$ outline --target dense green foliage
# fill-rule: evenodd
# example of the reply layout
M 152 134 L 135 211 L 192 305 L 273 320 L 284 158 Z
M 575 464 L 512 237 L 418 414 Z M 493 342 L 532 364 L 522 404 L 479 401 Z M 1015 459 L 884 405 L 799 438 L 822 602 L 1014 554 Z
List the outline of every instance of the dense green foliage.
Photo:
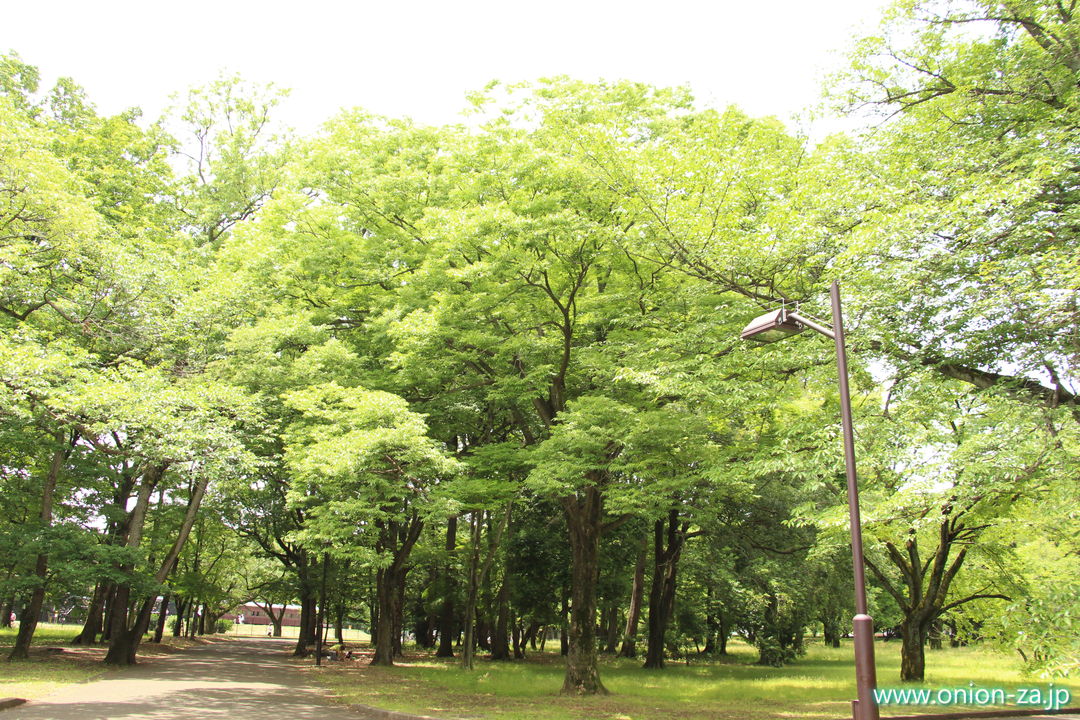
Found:
M 773 119 L 699 107 L 687 91 L 622 82 L 588 84 L 560 78 L 476 93 L 472 126 L 431 127 L 345 111 L 312 138 L 287 138 L 273 129 L 278 92 L 226 77 L 186 95 L 184 107 L 152 125 L 132 113 L 102 118 L 71 80 L 39 93 L 36 70 L 11 54 L 0 61 L 0 480 L 6 507 L 0 518 L 0 618 L 16 610 L 22 623 L 11 657 L 26 657 L 37 617 L 52 607 L 85 621 L 81 642 L 110 641 L 108 662 L 129 664 L 145 632 L 167 630 L 164 608 L 176 607 L 175 632 L 213 632 L 214 622 L 241 601 L 302 607 L 296 654 L 306 654 L 322 628 L 358 622 L 371 631 L 377 664 L 394 664 L 405 634 L 470 668 L 477 648 L 502 661 L 558 641 L 567 657 L 564 693 L 605 694 L 597 654 L 642 655 L 651 670 L 690 653 L 723 655 L 733 633 L 753 644 L 760 665 L 798 663 L 813 632 L 836 646 L 848 628 L 851 574 L 833 347 L 812 333 L 762 348 L 737 340 L 740 327 L 782 302 L 825 317 L 825 286 L 841 279 L 847 303 L 872 611 L 879 625 L 902 636 L 901 678 L 923 679 L 927 644 L 985 642 L 1018 650 L 1031 671 L 1066 675 L 1077 670 L 1076 586 L 1080 579 L 1078 496 L 1076 195 L 1080 46 L 1071 8 L 1062 3 L 905 0 L 853 53 L 850 71 L 832 89 L 849 107 L 888 115 L 872 132 L 809 142 Z

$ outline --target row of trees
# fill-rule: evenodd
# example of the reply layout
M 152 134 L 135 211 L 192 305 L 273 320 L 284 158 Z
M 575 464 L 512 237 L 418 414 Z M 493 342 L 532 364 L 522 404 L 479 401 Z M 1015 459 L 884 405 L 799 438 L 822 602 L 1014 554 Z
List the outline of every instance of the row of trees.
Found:
M 1075 317 L 1076 29 L 1065 5 L 1033 2 L 902 3 L 883 36 L 863 41 L 833 92 L 850 105 L 897 115 L 867 135 L 808 142 L 774 120 L 697 107 L 686 90 L 558 79 L 476 93 L 471 127 L 431 127 L 344 111 L 316 138 L 293 141 L 273 133 L 274 91 L 227 78 L 188 96 L 173 118 L 144 129 L 135 112 L 103 119 L 71 81 L 39 94 L 35 69 L 10 55 L 0 68 L 0 394 L 5 602 L 25 608 L 13 657 L 25 657 L 46 594 L 93 596 L 81 639 L 91 643 L 108 626 L 109 663 L 131 663 L 161 592 L 218 615 L 239 598 L 302 605 L 300 652 L 314 639 L 319 612 L 337 624 L 366 612 L 378 663 L 392 664 L 404 631 L 471 666 L 476 646 L 498 659 L 521 656 L 560 627 L 567 664 L 564 693 L 603 693 L 597 652 L 644 653 L 646 667 L 661 668 L 671 652 L 722 652 L 732 631 L 754 643 L 766 664 L 794 660 L 810 627 L 837 644 L 847 622 L 849 577 L 832 350 L 811 337 L 753 350 L 736 340 L 747 320 L 783 301 L 824 315 L 823 287 L 842 276 L 852 325 L 860 467 L 875 617 L 903 638 L 903 679 L 922 679 L 925 647 L 944 632 L 1014 645 L 1035 668 L 1064 673 L 1076 665 L 1076 629 L 1054 621 L 1074 603 L 1080 575 L 1076 513 Z

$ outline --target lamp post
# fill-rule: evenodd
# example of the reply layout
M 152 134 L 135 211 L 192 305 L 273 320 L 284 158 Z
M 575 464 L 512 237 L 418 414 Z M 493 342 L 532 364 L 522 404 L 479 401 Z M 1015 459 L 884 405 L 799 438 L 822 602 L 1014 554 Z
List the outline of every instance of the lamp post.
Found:
M 854 589 L 856 613 L 853 620 L 853 630 L 856 672 L 857 699 L 852 702 L 854 720 L 879 720 L 879 711 L 873 695 L 876 684 L 873 638 L 873 622 L 867 611 L 865 572 L 854 448 L 853 429 L 843 325 L 838 283 L 834 282 L 830 289 L 833 328 L 784 308 L 768 313 L 753 320 L 741 333 L 741 338 L 762 343 L 772 343 L 810 328 L 834 340 L 836 349 L 847 485 L 848 505 L 853 559 Z

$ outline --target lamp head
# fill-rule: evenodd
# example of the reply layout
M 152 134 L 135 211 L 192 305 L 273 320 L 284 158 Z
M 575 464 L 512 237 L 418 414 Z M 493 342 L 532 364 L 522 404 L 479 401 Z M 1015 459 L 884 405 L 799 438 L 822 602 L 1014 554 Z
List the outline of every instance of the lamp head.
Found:
M 751 321 L 741 333 L 741 339 L 750 340 L 764 344 L 772 343 L 802 332 L 807 326 L 790 317 L 785 308 L 781 308 L 758 317 Z

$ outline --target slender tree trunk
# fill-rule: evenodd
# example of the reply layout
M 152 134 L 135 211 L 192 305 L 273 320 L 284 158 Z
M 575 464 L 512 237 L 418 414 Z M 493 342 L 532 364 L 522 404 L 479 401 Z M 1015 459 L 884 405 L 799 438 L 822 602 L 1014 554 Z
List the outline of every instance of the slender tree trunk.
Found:
M 566 669 L 562 693 L 578 695 L 607 694 L 608 692 L 600 680 L 596 644 L 596 588 L 599 576 L 600 543 L 602 526 L 602 493 L 598 486 L 600 478 L 592 477 L 593 484 L 586 487 L 576 496 L 563 498 L 561 502 L 566 513 L 572 557 L 570 622 L 568 630 L 568 649 Z
M 48 562 L 48 554 L 43 550 L 36 558 L 34 574 L 35 582 L 29 601 L 21 619 L 15 643 L 9 656 L 9 660 L 28 659 L 29 650 L 42 608 L 46 589 Z M 43 483 L 40 517 L 41 529 L 45 530 L 51 526 L 53 514 L 53 498 L 58 478 L 69 452 L 68 447 L 58 447 L 54 452 L 50 466 Z M 58 442 L 62 440 L 62 436 L 56 438 Z
M 718 623 L 715 615 L 711 612 L 707 612 L 705 618 L 706 634 L 704 647 L 700 653 L 706 655 L 713 655 L 716 651 L 716 642 L 718 631 Z
M 529 625 L 529 629 L 526 631 L 525 636 L 522 640 L 523 647 L 526 641 L 528 641 L 530 649 L 536 653 L 537 646 L 537 637 L 544 628 L 539 625 L 541 624 L 533 620 Z
M 107 581 L 102 581 L 96 585 L 88 607 L 87 615 L 82 630 L 72 641 L 73 644 L 93 645 L 96 641 L 103 628 L 102 616 L 105 601 L 110 585 Z
M 168 616 L 168 608 L 171 598 L 167 593 L 162 599 L 153 637 L 153 643 L 161 643 L 163 638 Z
M 102 611 L 102 625 L 100 642 L 105 643 L 109 642 L 112 636 L 112 609 L 116 592 L 116 584 L 112 582 L 107 584 Z
M 679 529 L 678 509 L 671 509 L 668 515 L 665 534 L 665 521 L 661 519 L 654 522 L 654 567 L 649 599 L 648 639 L 645 668 L 660 669 L 665 667 L 665 646 L 666 632 L 673 614 L 676 585 L 677 564 L 681 551 L 684 535 Z
M 452 516 L 447 521 L 445 549 L 447 558 L 443 571 L 442 585 L 443 597 L 439 618 L 439 646 L 436 653 L 436 657 L 454 657 L 453 642 L 455 631 L 455 608 L 454 597 L 456 592 L 455 581 L 456 574 L 454 570 L 453 557 L 456 550 L 457 522 L 457 516 Z
M 0 605 L 0 627 L 9 628 L 13 627 L 11 618 L 15 605 L 15 598 L 13 594 L 6 599 Z
M 931 650 L 940 650 L 943 648 L 942 637 L 943 632 L 941 620 L 939 618 L 930 624 L 928 634 L 928 645 Z
M 273 611 L 273 602 L 268 602 L 266 606 L 267 613 L 272 625 L 272 637 L 281 637 L 283 620 L 287 609 L 287 604 L 283 604 L 281 611 L 275 615 Z
M 403 564 L 395 581 L 395 591 L 397 596 L 394 605 L 394 614 L 392 618 L 392 637 L 394 657 L 403 657 L 403 651 L 402 643 L 405 601 L 406 575 L 408 570 L 408 566 Z
M 335 630 L 335 637 L 338 643 L 343 645 L 345 641 L 343 633 L 344 629 L 345 601 L 341 598 L 337 604 L 336 603 L 334 624 Z
M 316 666 L 321 666 L 322 660 L 324 640 L 324 630 L 326 619 L 326 609 L 327 577 L 329 565 L 329 558 L 328 553 L 324 552 L 322 558 L 322 576 L 320 586 L 320 592 L 316 624 L 315 661 Z
M 560 615 L 561 620 L 559 637 L 560 641 L 560 652 L 561 656 L 566 657 L 569 652 L 569 640 L 568 631 L 570 611 L 570 595 L 569 588 L 564 587 L 561 604 Z
M 515 621 L 512 626 L 512 635 L 511 635 L 513 654 L 514 659 L 524 659 L 525 655 L 524 650 L 527 639 L 527 633 L 523 631 L 522 623 Z
M 464 669 L 472 669 L 475 651 L 476 606 L 479 587 L 479 561 L 481 530 L 481 524 L 475 512 L 470 516 L 470 551 L 468 565 L 468 577 L 462 646 L 462 659 L 461 664 Z
M 369 601 L 369 628 L 370 644 L 373 648 L 377 643 L 377 638 L 379 622 L 379 615 L 377 594 L 373 592 Z
M 606 632 L 607 636 L 605 653 L 615 655 L 619 648 L 619 607 L 613 601 L 607 610 L 607 628 Z
M 178 597 L 176 601 L 176 616 L 174 619 L 174 627 L 172 633 L 174 637 L 181 637 L 183 630 L 183 624 L 188 608 L 188 600 L 183 597 Z

